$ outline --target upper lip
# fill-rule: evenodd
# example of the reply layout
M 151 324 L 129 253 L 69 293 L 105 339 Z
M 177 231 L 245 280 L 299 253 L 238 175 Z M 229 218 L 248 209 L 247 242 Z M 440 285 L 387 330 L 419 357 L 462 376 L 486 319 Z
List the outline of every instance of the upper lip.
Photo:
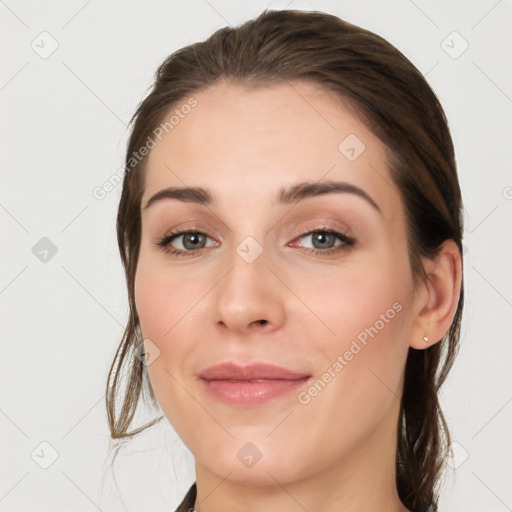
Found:
M 294 371 L 277 365 L 264 363 L 254 363 L 244 366 L 238 365 L 232 362 L 223 362 L 207 368 L 199 373 L 199 377 L 206 380 L 237 380 L 241 381 L 258 380 L 298 380 L 311 376 L 308 374 Z

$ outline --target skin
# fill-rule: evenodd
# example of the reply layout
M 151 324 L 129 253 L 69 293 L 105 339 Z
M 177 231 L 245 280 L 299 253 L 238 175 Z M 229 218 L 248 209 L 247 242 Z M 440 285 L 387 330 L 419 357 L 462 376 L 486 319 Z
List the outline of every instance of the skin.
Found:
M 395 480 L 396 430 L 408 347 L 427 348 L 422 336 L 428 336 L 431 344 L 439 341 L 450 326 L 458 300 L 461 276 L 460 257 L 454 242 L 446 241 L 437 261 L 424 260 L 430 278 L 415 289 L 406 247 L 406 221 L 402 200 L 388 173 L 386 148 L 352 112 L 348 105 L 313 84 L 297 82 L 255 89 L 223 81 L 194 95 L 199 103 L 149 154 L 142 206 L 142 238 L 135 285 L 137 309 L 147 348 L 157 346 L 160 353 L 148 369 L 152 387 L 166 417 L 195 457 L 199 511 L 318 511 L 405 510 L 398 497 Z M 300 403 L 295 392 L 255 407 L 232 407 L 207 396 L 196 374 L 214 363 L 225 361 L 274 363 L 321 378 L 364 329 L 374 325 L 395 303 L 402 307 L 366 344 L 307 405 Z M 327 193 L 290 204 L 278 204 L 279 191 L 301 181 L 344 181 L 363 189 L 378 205 L 380 212 L 357 194 Z M 170 186 L 200 186 L 209 190 L 215 202 L 208 206 L 168 198 L 144 208 L 150 196 Z M 155 244 L 173 228 L 188 228 L 209 236 L 203 249 L 185 248 L 182 235 L 174 239 L 171 246 L 189 253 L 176 258 Z M 331 255 L 307 251 L 318 246 L 310 235 L 327 228 L 351 235 L 357 243 L 349 247 L 336 238 L 332 244 L 343 248 Z M 356 134 L 366 149 L 352 162 L 337 147 L 349 134 Z M 256 260 L 248 264 L 235 250 L 250 235 L 264 250 Z M 250 468 L 241 463 L 236 454 L 249 441 L 263 454 L 260 460 Z

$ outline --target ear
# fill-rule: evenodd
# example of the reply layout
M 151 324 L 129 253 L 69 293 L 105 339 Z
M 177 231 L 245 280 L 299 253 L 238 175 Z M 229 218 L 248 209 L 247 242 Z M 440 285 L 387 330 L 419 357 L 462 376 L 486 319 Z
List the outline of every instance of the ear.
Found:
M 459 301 L 462 279 L 462 262 L 460 252 L 454 240 L 446 240 L 442 245 L 436 260 L 428 259 L 423 262 L 428 277 L 418 286 L 415 303 L 416 316 L 413 322 L 411 333 L 410 346 L 416 349 L 425 349 L 442 340 L 451 325 Z

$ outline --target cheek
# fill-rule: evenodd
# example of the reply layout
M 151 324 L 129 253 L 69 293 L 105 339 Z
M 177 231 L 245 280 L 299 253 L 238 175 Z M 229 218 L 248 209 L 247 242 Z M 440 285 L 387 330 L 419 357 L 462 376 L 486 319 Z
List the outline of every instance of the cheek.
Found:
M 299 399 L 304 418 L 314 418 L 309 427 L 312 438 L 321 438 L 327 441 L 325 445 L 343 447 L 355 446 L 381 423 L 399 403 L 403 371 L 408 351 L 408 339 L 412 280 L 406 271 L 408 260 L 403 259 L 400 273 L 393 271 L 397 260 L 382 258 L 379 262 L 359 268 L 351 267 L 351 272 L 331 272 L 324 277 L 320 273 L 297 282 L 298 293 L 310 292 L 308 305 L 332 331 L 321 338 L 309 339 L 312 346 L 310 356 L 319 372 L 311 387 L 305 389 Z M 332 453 L 325 453 L 326 460 L 336 455 Z
M 145 341 L 146 351 L 155 346 L 158 356 L 147 368 L 153 389 L 159 402 L 164 398 L 161 394 L 161 390 L 169 387 L 169 372 L 175 372 L 169 363 L 175 364 L 181 357 L 179 351 L 183 344 L 177 344 L 173 346 L 169 343 L 179 329 L 175 328 L 179 322 L 186 314 L 186 308 L 190 309 L 188 295 L 194 294 L 189 286 L 181 287 L 177 276 L 172 277 L 162 269 L 158 269 L 148 258 L 141 254 L 135 280 L 135 302 L 141 330 L 142 337 Z
M 203 291 L 196 279 L 187 277 L 181 274 L 159 266 L 142 252 L 139 261 L 135 281 L 135 302 L 143 336 L 154 340 L 157 344 L 172 336 L 174 328 L 200 298 Z
M 157 355 L 147 369 L 153 391 L 161 407 L 172 424 L 180 424 L 180 415 L 175 413 L 181 411 L 189 398 L 178 382 L 183 382 L 179 369 L 190 349 L 188 343 L 175 343 L 177 339 L 185 340 L 182 321 L 190 311 L 192 306 L 201 296 L 201 291 L 193 281 L 185 283 L 177 272 L 170 272 L 159 266 L 141 250 L 135 281 L 135 301 L 143 339 L 145 340 L 146 350 L 151 353 L 151 348 L 157 347 Z
M 382 393 L 389 394 L 389 389 L 398 394 L 401 376 L 409 346 L 410 312 L 412 277 L 407 270 L 409 264 L 406 254 L 395 254 L 391 257 L 384 254 L 365 265 L 350 266 L 350 273 L 341 268 L 337 272 L 320 270 L 313 275 L 297 277 L 295 290 L 299 296 L 308 297 L 307 305 L 317 314 L 319 320 L 329 329 L 323 337 L 308 340 L 314 346 L 311 356 L 317 359 L 318 365 L 338 375 L 332 389 L 340 387 L 339 392 L 344 395 L 348 388 L 358 395 L 367 394 L 370 400 L 378 400 Z
M 397 309 L 404 309 L 412 299 L 412 277 L 407 270 L 409 265 L 407 256 L 400 253 L 388 254 L 392 252 L 387 249 L 378 254 L 371 254 L 355 264 L 351 260 L 348 265 L 339 268 L 319 267 L 307 273 L 298 273 L 287 278 L 294 281 L 294 291 L 308 307 L 331 331 L 333 342 L 337 338 L 341 339 L 354 338 L 376 324 L 379 333 L 389 332 L 391 324 L 399 327 L 401 319 L 407 315 L 402 311 L 398 314 Z
M 169 316 L 169 311 L 173 311 L 172 294 L 166 294 L 168 287 L 164 279 L 151 270 L 150 265 L 146 265 L 141 261 L 138 266 L 135 282 L 135 297 L 136 307 L 140 322 L 143 337 L 158 340 L 163 332 L 172 325 Z

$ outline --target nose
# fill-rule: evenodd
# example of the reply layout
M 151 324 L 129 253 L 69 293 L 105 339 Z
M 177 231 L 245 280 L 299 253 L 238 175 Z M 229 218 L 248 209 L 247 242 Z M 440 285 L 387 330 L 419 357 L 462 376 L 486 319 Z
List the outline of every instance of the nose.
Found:
M 255 261 L 248 262 L 234 250 L 229 262 L 229 270 L 215 288 L 215 292 L 212 298 L 214 302 L 213 314 L 215 323 L 224 329 L 239 335 L 245 335 L 257 332 L 270 332 L 280 328 L 285 323 L 285 311 L 286 289 L 280 280 L 276 278 L 276 269 L 268 269 L 269 261 L 264 251 Z

